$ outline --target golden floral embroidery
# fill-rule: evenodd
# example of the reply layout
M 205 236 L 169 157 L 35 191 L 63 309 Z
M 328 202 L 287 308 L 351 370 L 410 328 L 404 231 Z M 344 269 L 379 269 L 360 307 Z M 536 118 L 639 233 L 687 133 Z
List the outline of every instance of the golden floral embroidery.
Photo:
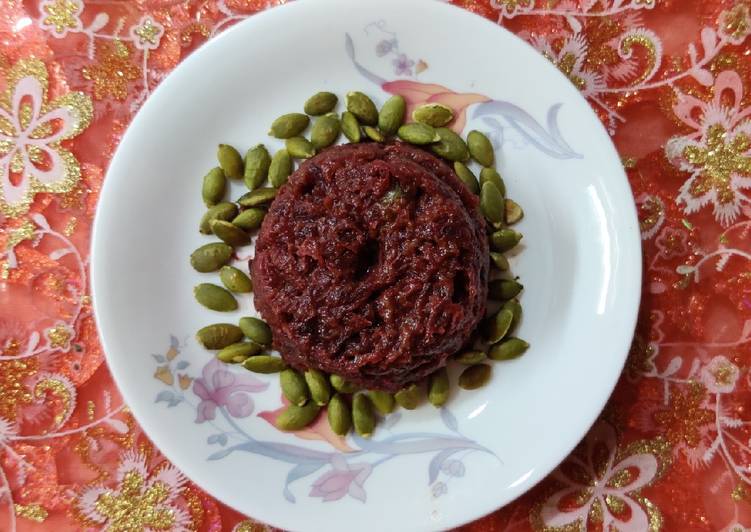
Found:
M 131 62 L 131 49 L 127 44 L 119 40 L 115 40 L 110 43 L 105 43 L 99 46 L 96 53 L 97 61 L 95 65 L 85 67 L 82 72 L 85 79 L 93 81 L 94 85 L 93 89 L 94 97 L 99 100 L 109 97 L 119 100 L 123 100 L 128 96 L 128 84 L 139 77 L 140 69 Z
M 14 507 L 17 516 L 40 523 L 44 522 L 48 516 L 47 510 L 39 504 L 33 504 L 27 505 L 15 504 Z
M 27 358 L 4 361 L 0 356 L 0 418 L 4 418 L 10 420 L 15 420 L 17 415 L 17 410 L 19 406 L 29 404 L 33 399 L 32 393 L 25 383 L 29 378 L 37 374 L 39 367 L 39 361 L 35 358 Z
M 751 33 L 751 13 L 748 5 L 743 4 L 739 4 L 730 10 L 722 12 L 719 18 L 719 33 L 734 44 L 741 44 L 746 37 Z
M 700 443 L 702 434 L 702 427 L 714 420 L 714 414 L 702 406 L 706 397 L 706 387 L 696 382 L 691 382 L 686 391 L 676 390 L 672 393 L 667 410 L 658 411 L 654 415 L 654 419 L 658 426 L 662 428 L 669 441 L 673 444 L 684 443 L 689 447 L 694 448 Z
M 176 521 L 172 509 L 157 507 L 169 496 L 169 487 L 160 481 L 146 488 L 144 476 L 135 471 L 131 471 L 126 474 L 118 493 L 104 493 L 97 500 L 95 504 L 96 510 L 108 519 L 109 529 L 115 531 L 131 531 L 135 532 L 147 528 L 158 530 L 170 530 Z
M 137 48 L 142 49 L 147 49 L 152 50 L 158 48 L 161 38 L 164 33 L 164 27 L 146 14 L 140 21 L 138 25 L 131 28 L 130 33 Z
M 42 26 L 51 29 L 57 37 L 62 37 L 70 30 L 80 30 L 82 27 L 81 21 L 79 17 L 83 9 L 82 3 L 78 0 L 47 0 L 42 3 L 42 11 L 46 14 L 42 20 Z

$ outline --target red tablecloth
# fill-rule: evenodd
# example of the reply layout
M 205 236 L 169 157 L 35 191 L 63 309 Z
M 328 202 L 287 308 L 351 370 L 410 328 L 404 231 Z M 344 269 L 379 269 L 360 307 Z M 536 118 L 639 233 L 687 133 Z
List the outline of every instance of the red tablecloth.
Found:
M 751 38 L 751 0 L 454 0 L 457 4 L 508 28 L 540 50 L 572 80 L 602 118 L 620 152 L 638 205 L 644 249 L 643 300 L 638 328 L 627 367 L 608 406 L 580 447 L 552 476 L 515 503 L 467 527 L 473 530 L 747 530 L 751 525 Z M 0 169 L 0 530 L 75 529 L 172 530 L 177 509 L 185 513 L 193 530 L 260 530 L 265 527 L 224 507 L 194 485 L 166 491 L 153 478 L 170 465 L 145 437 L 121 400 L 104 362 L 91 310 L 87 276 L 91 222 L 107 164 L 127 124 L 156 85 L 192 51 L 231 24 L 280 2 L 265 0 L 3 0 L 0 12 Z

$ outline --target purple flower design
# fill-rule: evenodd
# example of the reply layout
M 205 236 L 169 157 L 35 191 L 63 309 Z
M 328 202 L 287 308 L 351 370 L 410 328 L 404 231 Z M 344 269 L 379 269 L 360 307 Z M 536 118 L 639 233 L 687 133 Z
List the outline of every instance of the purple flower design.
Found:
M 216 408 L 226 407 L 230 415 L 237 418 L 247 417 L 252 413 L 254 405 L 252 398 L 247 394 L 261 392 L 267 389 L 268 383 L 263 382 L 248 374 L 239 375 L 231 372 L 219 361 L 214 359 L 202 369 L 202 377 L 195 380 L 193 384 L 193 392 L 202 400 L 197 408 L 196 424 L 215 419 Z
M 396 39 L 391 39 L 389 40 L 381 40 L 376 46 L 376 53 L 378 57 L 382 57 L 386 55 L 392 51 L 396 45 Z
M 364 483 L 373 470 L 371 464 L 363 463 L 349 464 L 341 454 L 334 454 L 331 459 L 332 469 L 327 472 L 317 479 L 313 485 L 310 493 L 310 497 L 321 497 L 325 502 L 339 500 L 347 494 L 354 498 L 366 502 L 366 493 L 363 487 Z
M 399 54 L 392 62 L 394 69 L 395 75 L 399 76 L 403 75 L 412 76 L 412 67 L 414 66 L 415 62 L 407 57 L 405 54 Z

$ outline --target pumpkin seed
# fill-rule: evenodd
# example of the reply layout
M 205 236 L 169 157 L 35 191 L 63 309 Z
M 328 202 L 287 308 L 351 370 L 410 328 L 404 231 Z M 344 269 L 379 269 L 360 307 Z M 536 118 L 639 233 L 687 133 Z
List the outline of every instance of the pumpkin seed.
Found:
M 494 163 L 494 149 L 489 139 L 482 133 L 476 130 L 472 130 L 467 137 L 467 142 L 470 154 L 477 162 L 486 167 L 491 167 Z
M 273 201 L 278 192 L 276 188 L 258 188 L 241 196 L 237 201 L 240 206 L 247 207 L 254 207 L 267 204 Z
M 433 406 L 439 407 L 445 404 L 449 397 L 450 387 L 448 373 L 446 368 L 441 368 L 432 374 L 429 379 L 428 400 Z
M 239 327 L 235 325 L 226 323 L 219 323 L 206 326 L 197 331 L 196 336 L 197 342 L 205 348 L 210 350 L 221 349 L 238 342 L 243 338 L 243 334 Z
M 362 138 L 362 133 L 360 129 L 360 125 L 356 117 L 352 112 L 347 111 L 342 114 L 341 129 L 346 138 L 352 143 L 359 143 Z
M 225 265 L 220 269 L 220 279 L 226 288 L 232 292 L 239 293 L 248 293 L 252 292 L 253 286 L 251 281 L 247 274 L 236 268 L 231 266 Z
M 286 140 L 285 145 L 287 151 L 290 156 L 295 159 L 306 159 L 315 155 L 316 151 L 312 143 L 304 137 L 293 137 Z
M 522 234 L 512 229 L 502 229 L 491 234 L 490 239 L 491 247 L 498 252 L 506 252 L 513 248 L 519 243 L 523 236 Z
M 259 187 L 267 178 L 269 169 L 271 162 L 271 157 L 268 151 L 263 144 L 260 144 L 248 150 L 245 157 L 244 182 L 249 190 L 253 190 Z
M 308 127 L 310 120 L 307 115 L 299 113 L 290 113 L 278 117 L 272 124 L 268 135 L 281 139 L 286 139 L 298 136 Z
M 483 364 L 477 364 L 469 367 L 462 372 L 458 381 L 460 387 L 467 390 L 472 390 L 477 389 L 485 385 L 490 379 L 492 371 L 491 365 Z
M 325 374 L 319 370 L 310 368 L 305 372 L 304 377 L 309 389 L 312 400 L 321 406 L 328 404 L 331 397 L 331 389 L 327 378 Z
M 477 179 L 470 169 L 465 164 L 460 161 L 454 161 L 454 168 L 455 172 L 459 178 L 472 193 L 479 195 L 480 189 Z
M 219 220 L 213 220 L 210 224 L 212 232 L 219 238 L 226 243 L 234 247 L 238 247 L 250 243 L 250 236 L 244 231 L 230 222 Z
M 259 228 L 266 214 L 265 210 L 258 208 L 250 208 L 242 212 L 232 220 L 232 224 L 246 231 L 250 231 Z
M 202 191 L 202 197 L 204 202 L 207 207 L 212 207 L 221 201 L 225 195 L 226 185 L 226 178 L 223 171 L 220 167 L 215 167 L 206 174 L 203 180 Z
M 511 299 L 503 304 L 502 309 L 511 311 L 513 315 L 513 319 L 510 327 L 510 331 L 514 329 L 520 320 L 522 315 L 522 307 L 517 299 Z
M 258 354 L 261 350 L 261 346 L 252 342 L 239 342 L 230 345 L 220 350 L 216 356 L 218 360 L 227 363 L 233 363 L 244 362 L 247 358 Z
M 373 409 L 373 405 L 369 398 L 364 393 L 358 393 L 353 396 L 352 411 L 352 416 L 355 431 L 361 436 L 367 438 L 371 437 L 376 425 L 376 417 Z
M 417 106 L 412 113 L 412 119 L 416 122 L 423 123 L 437 128 L 445 126 L 453 120 L 454 116 L 453 110 L 448 106 L 438 103 L 427 103 Z
M 298 406 L 293 404 L 288 406 L 276 419 L 276 425 L 280 430 L 287 431 L 293 431 L 300 430 L 311 424 L 319 414 L 320 410 L 319 406 L 312 402 L 307 402 L 304 406 Z M 260 357 L 253 357 L 247 360 L 252 360 Z
M 233 248 L 224 243 L 211 243 L 200 247 L 193 252 L 190 257 L 191 266 L 198 272 L 205 273 L 216 271 L 226 264 L 231 260 L 233 253 Z
M 292 172 L 293 168 L 293 163 L 289 152 L 285 149 L 281 149 L 275 153 L 272 159 L 269 171 L 269 182 L 272 186 L 277 189 L 287 182 L 289 176 Z
M 512 225 L 518 222 L 523 218 L 524 214 L 521 206 L 514 201 L 510 199 L 505 199 L 505 222 L 510 225 Z
M 194 297 L 200 304 L 212 310 L 223 312 L 232 311 L 238 309 L 238 303 L 232 294 L 224 288 L 210 283 L 202 283 L 194 287 Z
M 525 341 L 518 338 L 513 337 L 493 346 L 492 347 L 489 352 L 489 357 L 494 360 L 498 361 L 509 360 L 519 357 L 526 352 L 530 345 Z
M 239 320 L 239 326 L 245 336 L 254 342 L 264 346 L 269 346 L 272 342 L 272 332 L 269 326 L 261 319 L 254 317 L 244 317 Z
M 482 185 L 480 197 L 480 205 L 484 216 L 491 222 L 495 223 L 504 221 L 504 208 L 503 197 L 497 187 L 492 182 L 487 182 Z
M 310 393 L 304 377 L 299 373 L 293 369 L 286 369 L 281 372 L 279 377 L 281 390 L 286 398 L 294 405 L 301 406 L 308 402 Z
M 340 393 L 344 393 L 348 394 L 353 393 L 358 390 L 357 386 L 347 381 L 342 377 L 338 375 L 332 374 L 330 377 L 330 382 L 333 388 Z
M 213 220 L 221 220 L 228 221 L 233 219 L 238 214 L 238 208 L 234 203 L 226 202 L 222 202 L 208 209 L 201 219 L 199 226 L 199 231 L 203 234 L 211 234 L 211 227 L 210 225 Z
M 374 127 L 370 126 L 363 126 L 363 130 L 366 136 L 370 139 L 376 142 L 385 142 L 385 137 L 379 130 Z
M 335 114 L 331 114 L 320 117 L 315 121 L 311 130 L 311 142 L 316 150 L 321 150 L 333 144 L 337 139 L 340 133 L 342 126 L 339 120 Z
M 416 384 L 412 384 L 397 392 L 394 396 L 396 403 L 406 409 L 411 410 L 415 409 L 419 404 L 422 394 L 420 387 Z
M 378 128 L 386 135 L 395 135 L 399 128 L 403 124 L 406 111 L 406 100 L 400 95 L 394 95 L 385 102 L 380 111 L 378 118 Z
M 502 309 L 487 322 L 485 331 L 487 341 L 492 344 L 498 343 L 500 341 L 504 338 L 510 329 L 514 316 L 512 311 L 508 309 Z
M 368 396 L 379 413 L 384 416 L 392 412 L 395 407 L 395 400 L 393 395 L 387 392 L 375 390 L 367 391 Z
M 304 112 L 309 115 L 318 116 L 323 115 L 333 110 L 338 101 L 338 97 L 334 94 L 330 92 L 318 92 L 309 98 L 304 105 Z
M 490 251 L 490 260 L 492 260 L 495 267 L 504 272 L 509 269 L 509 265 L 508 260 L 503 253 L 498 253 L 494 251 Z
M 502 301 L 511 299 L 517 296 L 523 289 L 523 285 L 515 280 L 510 280 L 498 279 L 490 282 L 488 292 L 491 299 Z
M 480 186 L 489 181 L 496 185 L 496 186 L 503 196 L 507 195 L 506 194 L 506 189 L 505 184 L 502 179 L 499 173 L 493 168 L 483 168 L 480 173 Z
M 338 435 L 343 436 L 347 434 L 351 428 L 352 424 L 352 414 L 349 405 L 342 395 L 335 393 L 328 404 L 327 413 L 328 421 L 332 431 Z
M 351 112 L 357 118 L 359 122 L 365 125 L 375 126 L 378 122 L 378 111 L 372 100 L 366 95 L 364 93 L 355 91 L 347 93 L 347 111 Z
M 462 138 L 449 128 L 439 127 L 436 132 L 440 139 L 438 143 L 431 146 L 431 150 L 439 156 L 451 161 L 467 161 L 469 158 L 469 152 L 466 144 Z
M 485 351 L 475 350 L 469 350 L 471 351 L 466 351 L 454 356 L 453 359 L 457 362 L 464 365 L 473 365 L 478 364 L 484 362 L 487 358 Z
M 287 366 L 283 359 L 270 355 L 258 355 L 249 358 L 243 363 L 243 367 L 248 370 L 253 372 L 265 374 L 277 373 L 287 368 Z
M 406 142 L 416 145 L 427 145 L 441 140 L 441 139 L 434 128 L 425 124 L 417 123 L 410 123 L 401 126 L 397 133 L 398 137 Z
M 225 144 L 219 144 L 217 151 L 217 157 L 219 165 L 224 172 L 226 176 L 235 179 L 243 178 L 243 161 L 239 152 L 232 146 Z

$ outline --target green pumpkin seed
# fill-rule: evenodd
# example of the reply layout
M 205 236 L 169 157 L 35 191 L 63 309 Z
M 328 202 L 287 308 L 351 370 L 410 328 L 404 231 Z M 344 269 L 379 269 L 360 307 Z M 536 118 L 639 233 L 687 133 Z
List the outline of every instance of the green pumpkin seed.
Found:
M 477 389 L 485 385 L 490 379 L 492 371 L 491 365 L 483 364 L 477 364 L 469 367 L 462 372 L 458 381 L 460 387 L 467 390 L 472 390 Z
M 373 405 L 369 398 L 364 393 L 358 393 L 353 396 L 352 411 L 352 416 L 355 431 L 361 436 L 367 438 L 371 437 L 376 425 L 376 417 L 373 409 Z
M 307 115 L 299 113 L 290 113 L 281 116 L 272 123 L 269 133 L 270 136 L 281 139 L 286 139 L 298 136 L 308 127 L 310 120 Z
M 287 151 L 290 156 L 295 159 L 305 159 L 315 156 L 316 151 L 312 143 L 304 137 L 293 137 L 286 140 L 285 145 Z
M 266 214 L 265 210 L 258 208 L 250 208 L 242 212 L 232 220 L 232 224 L 246 231 L 250 231 L 259 228 Z
M 294 405 L 301 406 L 308 402 L 310 395 L 305 379 L 300 373 L 292 369 L 286 369 L 281 372 L 279 377 L 281 390 L 286 398 Z
M 415 409 L 419 405 L 422 395 L 422 391 L 417 384 L 412 384 L 407 387 L 402 389 L 393 396 L 397 404 L 406 409 L 411 410 Z
M 244 362 L 247 358 L 259 354 L 262 347 L 252 342 L 239 342 L 230 345 L 220 350 L 215 357 L 221 361 L 227 363 L 239 363 Z
M 494 360 L 498 361 L 509 360 L 519 357 L 526 352 L 530 345 L 525 341 L 518 338 L 513 337 L 493 346 L 492 347 L 489 352 L 489 357 Z
M 232 292 L 239 293 L 248 293 L 252 292 L 253 286 L 251 281 L 247 274 L 236 268 L 231 266 L 223 266 L 220 271 L 220 279 L 226 288 Z
M 250 191 L 259 187 L 267 178 L 269 169 L 271 162 L 271 157 L 268 151 L 262 143 L 248 150 L 245 157 L 244 183 Z
M 287 431 L 293 431 L 300 430 L 311 424 L 319 414 L 320 410 L 319 406 L 312 402 L 307 402 L 304 406 L 298 406 L 293 404 L 288 406 L 287 409 L 280 413 L 276 420 L 276 425 L 280 430 Z M 247 360 L 252 360 L 260 357 L 254 357 Z
M 278 192 L 276 188 L 258 188 L 241 196 L 237 201 L 240 206 L 247 207 L 254 207 L 271 203 L 276 196 Z
M 450 386 L 448 374 L 446 368 L 441 368 L 432 374 L 429 379 L 428 400 L 434 407 L 439 407 L 445 404 L 449 398 Z
M 457 362 L 464 365 L 473 365 L 478 364 L 484 362 L 487 358 L 485 351 L 473 350 L 469 350 L 471 351 L 466 351 L 454 356 L 453 359 Z
M 228 291 L 220 286 L 208 283 L 203 283 L 194 287 L 194 297 L 200 304 L 212 310 L 223 312 L 233 311 L 238 308 L 238 304 L 234 296 Z
M 498 252 L 505 252 L 515 247 L 521 240 L 523 236 L 521 233 L 511 229 L 502 229 L 491 234 L 490 239 L 491 247 Z
M 360 125 L 356 116 L 348 111 L 342 114 L 341 129 L 346 138 L 352 143 L 359 143 L 362 138 L 362 133 L 360 129 Z
M 511 299 L 502 306 L 502 310 L 507 310 L 511 311 L 513 315 L 513 319 L 510 328 L 512 330 L 514 329 L 520 320 L 522 315 L 522 307 L 517 299 Z
M 215 167 L 206 174 L 203 180 L 202 191 L 202 197 L 204 202 L 207 207 L 211 207 L 222 201 L 226 190 L 226 178 L 222 169 L 218 167 Z
M 510 330 L 514 315 L 512 311 L 508 309 L 502 309 L 487 322 L 485 333 L 487 341 L 492 344 L 497 343 L 503 339 Z
M 393 412 L 396 403 L 393 395 L 387 392 L 375 390 L 371 390 L 366 393 L 379 413 L 384 416 L 392 412 Z
M 239 179 L 243 177 L 243 161 L 239 152 L 232 146 L 224 144 L 219 144 L 217 151 L 217 157 L 219 165 L 227 177 L 235 179 Z
M 491 222 L 495 223 L 504 221 L 504 206 L 503 197 L 497 187 L 493 183 L 487 182 L 482 185 L 480 196 L 480 204 L 483 215 Z
M 234 203 L 226 202 L 222 202 L 208 209 L 201 219 L 199 226 L 199 231 L 203 234 L 211 234 L 211 227 L 210 225 L 213 220 L 221 220 L 228 221 L 233 219 L 238 213 L 238 208 Z
M 250 242 L 250 236 L 244 231 L 230 222 L 219 220 L 213 220 L 210 224 L 211 230 L 216 236 L 226 243 L 234 247 L 246 245 Z
M 502 196 L 506 196 L 506 187 L 499 173 L 493 168 L 483 168 L 480 173 L 480 186 L 489 181 L 496 185 Z
M 276 152 L 272 158 L 272 160 L 269 171 L 269 182 L 272 186 L 277 189 L 287 182 L 289 176 L 292 172 L 293 168 L 293 163 L 290 154 L 285 148 Z
M 523 289 L 523 285 L 514 280 L 497 279 L 490 282 L 488 288 L 489 297 L 494 300 L 503 301 L 511 299 L 517 296 Z
M 341 436 L 347 435 L 352 426 L 352 414 L 349 406 L 345 398 L 338 393 L 333 396 L 328 404 L 327 413 L 328 421 L 331 428 L 334 433 Z
M 330 92 L 318 92 L 309 98 L 304 105 L 304 112 L 309 115 L 314 116 L 318 116 L 323 115 L 333 110 L 338 101 L 338 97 L 334 94 Z
M 313 125 L 311 132 L 310 139 L 313 146 L 316 150 L 321 150 L 335 143 L 340 133 L 342 127 L 340 122 L 335 114 L 323 116 L 317 119 Z
M 283 359 L 270 355 L 258 355 L 249 358 L 243 363 L 243 367 L 248 370 L 253 372 L 265 374 L 277 373 L 287 368 L 287 366 Z
M 211 243 L 200 247 L 193 252 L 190 257 L 191 266 L 198 272 L 205 273 L 216 271 L 226 264 L 231 260 L 233 253 L 233 248 L 224 243 Z
M 342 377 L 338 375 L 332 374 L 330 377 L 330 382 L 333 388 L 338 392 L 347 394 L 354 393 L 358 389 L 356 385 L 347 381 Z
M 485 167 L 491 167 L 494 163 L 494 149 L 489 139 L 482 133 L 476 130 L 472 130 L 467 137 L 467 144 L 472 158 Z
M 263 320 L 253 317 L 244 317 L 239 320 L 239 326 L 245 336 L 254 342 L 264 346 L 268 346 L 271 345 L 273 338 L 271 329 Z
M 218 349 L 222 349 L 226 347 L 239 342 L 243 338 L 243 334 L 239 327 L 235 325 L 226 323 L 217 323 L 201 328 L 196 334 L 196 338 L 199 344 L 205 348 L 211 350 Z
M 455 172 L 459 178 L 472 193 L 479 195 L 480 189 L 477 179 L 470 169 L 465 164 L 460 161 L 454 161 L 454 168 Z
M 453 120 L 454 116 L 453 110 L 448 106 L 438 103 L 427 103 L 417 106 L 412 113 L 412 119 L 416 122 L 423 123 L 437 128 L 445 126 Z
M 386 101 L 379 112 L 378 121 L 378 128 L 386 135 L 390 136 L 395 134 L 403 123 L 406 110 L 406 102 L 403 96 L 399 95 L 394 95 Z
M 312 400 L 321 406 L 328 404 L 331 397 L 331 389 L 326 375 L 319 370 L 315 369 L 309 369 L 305 372 L 304 377 L 309 389 Z
M 467 161 L 469 158 L 469 152 L 466 144 L 462 138 L 449 128 L 439 127 L 436 132 L 440 139 L 438 143 L 431 146 L 431 150 L 437 155 L 445 159 L 452 161 Z
M 434 128 L 425 124 L 415 123 L 410 123 L 404 125 L 399 128 L 397 134 L 399 138 L 406 142 L 416 145 L 427 145 L 441 140 Z
M 509 269 L 509 265 L 508 260 L 503 253 L 498 253 L 494 251 L 490 251 L 490 260 L 492 260 L 495 267 L 504 272 Z
M 357 118 L 359 122 L 365 125 L 375 126 L 378 122 L 378 111 L 372 100 L 366 95 L 361 92 L 348 92 L 346 100 L 347 111 L 351 112 Z
M 385 137 L 379 130 L 374 127 L 370 126 L 363 126 L 363 130 L 366 136 L 370 139 L 376 142 L 385 142 Z
M 510 225 L 512 225 L 518 222 L 523 218 L 524 214 L 521 206 L 514 201 L 510 199 L 505 199 L 505 222 Z

